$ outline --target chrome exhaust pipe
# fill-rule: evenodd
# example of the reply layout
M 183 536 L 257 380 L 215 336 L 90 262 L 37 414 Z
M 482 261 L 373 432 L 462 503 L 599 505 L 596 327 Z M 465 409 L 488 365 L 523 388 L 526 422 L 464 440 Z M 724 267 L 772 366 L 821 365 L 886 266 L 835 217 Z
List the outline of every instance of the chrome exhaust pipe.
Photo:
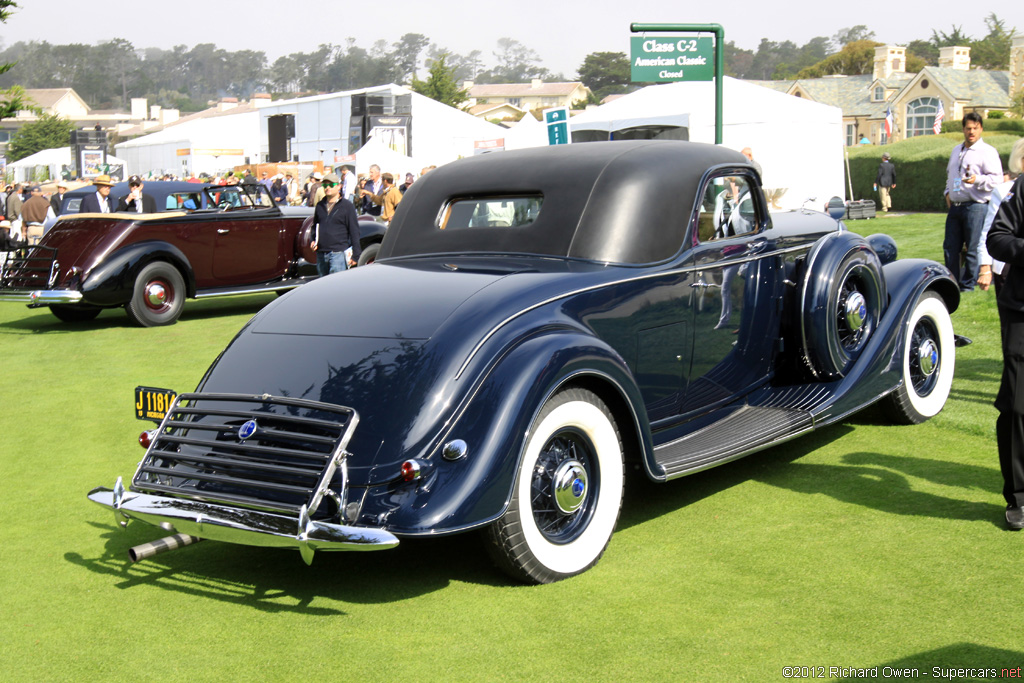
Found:
M 180 548 L 203 540 L 202 538 L 196 537 L 186 534 L 176 534 L 155 541 L 138 545 L 129 549 L 128 553 L 130 558 L 133 563 L 156 555 L 160 553 Z

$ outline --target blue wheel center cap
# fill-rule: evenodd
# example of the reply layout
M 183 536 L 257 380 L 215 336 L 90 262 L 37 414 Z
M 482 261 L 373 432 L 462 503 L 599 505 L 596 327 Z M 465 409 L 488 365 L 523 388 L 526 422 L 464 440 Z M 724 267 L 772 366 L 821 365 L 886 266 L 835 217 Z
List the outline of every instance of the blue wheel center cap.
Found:
M 586 470 L 578 460 L 568 460 L 559 464 L 552 477 L 552 496 L 559 511 L 564 514 L 570 514 L 576 511 L 584 504 L 588 491 L 588 476 Z

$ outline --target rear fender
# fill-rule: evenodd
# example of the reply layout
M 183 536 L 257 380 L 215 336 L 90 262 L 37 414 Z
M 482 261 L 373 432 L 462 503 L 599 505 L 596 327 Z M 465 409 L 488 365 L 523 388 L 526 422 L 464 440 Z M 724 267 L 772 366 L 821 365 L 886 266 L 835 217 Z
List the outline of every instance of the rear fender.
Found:
M 653 450 L 641 396 L 623 359 L 599 340 L 575 330 L 560 330 L 526 339 L 503 357 L 473 393 L 467 406 L 423 459 L 429 466 L 421 483 L 382 485 L 369 489 L 359 521 L 381 525 L 395 533 L 406 535 L 450 533 L 484 525 L 501 517 L 508 505 L 526 441 L 535 418 L 547 399 L 563 387 L 578 383 L 596 391 L 614 411 L 627 454 L 651 454 Z M 444 445 L 458 439 L 468 444 L 466 457 L 448 462 L 442 455 Z
M 192 298 L 195 294 L 195 279 L 193 270 L 183 252 L 172 244 L 162 241 L 148 241 L 129 245 L 109 255 L 102 264 L 93 269 L 82 282 L 81 289 L 86 303 L 102 306 L 119 306 L 128 303 L 133 295 L 135 279 L 141 269 L 146 265 L 154 261 L 165 261 L 176 267 L 182 274 L 186 284 L 187 295 Z

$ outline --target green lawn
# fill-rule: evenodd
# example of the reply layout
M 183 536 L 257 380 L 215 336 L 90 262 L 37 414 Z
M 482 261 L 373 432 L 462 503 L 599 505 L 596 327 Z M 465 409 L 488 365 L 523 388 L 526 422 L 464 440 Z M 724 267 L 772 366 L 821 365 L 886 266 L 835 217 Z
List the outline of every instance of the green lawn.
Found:
M 177 326 L 149 329 L 131 328 L 123 311 L 105 312 L 92 324 L 62 325 L 49 312 L 0 305 L 0 340 L 5 356 L 0 381 L 0 673 L 3 681 L 120 680 L 565 681 L 782 680 L 785 666 L 824 667 L 806 672 L 826 678 L 829 667 L 917 668 L 1016 667 L 1024 664 L 1017 575 L 1024 535 L 1004 530 L 992 406 L 1001 367 L 994 293 L 967 294 L 953 325 L 976 343 L 959 351 L 952 397 L 941 415 L 919 427 L 889 427 L 877 410 L 746 459 L 661 486 L 632 478 L 618 531 L 598 567 L 574 579 L 537 588 L 511 585 L 491 566 L 472 535 L 407 543 L 392 552 L 320 555 L 306 568 L 297 553 L 207 542 L 131 565 L 126 548 L 163 534 L 140 522 L 119 530 L 110 512 L 85 500 L 89 489 L 131 475 L 143 452 L 135 438 L 146 425 L 132 418 L 133 389 L 138 383 L 189 391 L 243 322 L 273 297 L 255 296 L 189 303 Z M 904 256 L 941 257 L 942 216 L 922 215 L 851 223 L 853 230 L 893 234 Z

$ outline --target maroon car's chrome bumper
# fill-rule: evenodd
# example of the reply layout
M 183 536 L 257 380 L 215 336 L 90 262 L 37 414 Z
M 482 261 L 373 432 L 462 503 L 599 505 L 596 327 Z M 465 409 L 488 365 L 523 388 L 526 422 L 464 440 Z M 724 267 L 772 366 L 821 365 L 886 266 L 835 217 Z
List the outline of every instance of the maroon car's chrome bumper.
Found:
M 73 290 L 15 290 L 0 290 L 0 302 L 9 302 L 24 303 L 32 307 L 38 307 L 59 304 L 73 304 L 82 302 L 83 296 L 81 292 Z

